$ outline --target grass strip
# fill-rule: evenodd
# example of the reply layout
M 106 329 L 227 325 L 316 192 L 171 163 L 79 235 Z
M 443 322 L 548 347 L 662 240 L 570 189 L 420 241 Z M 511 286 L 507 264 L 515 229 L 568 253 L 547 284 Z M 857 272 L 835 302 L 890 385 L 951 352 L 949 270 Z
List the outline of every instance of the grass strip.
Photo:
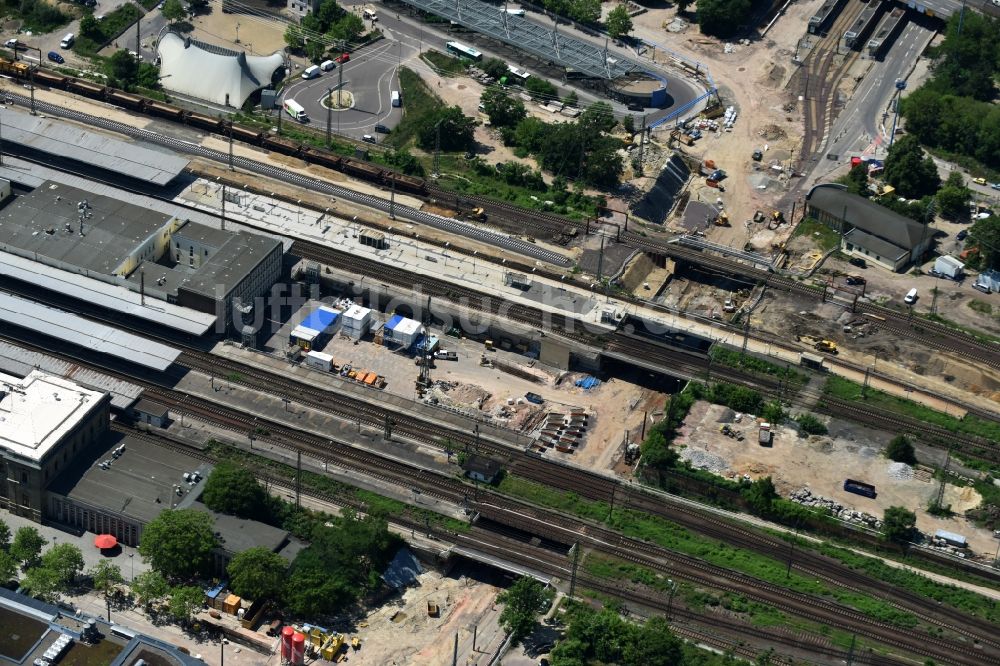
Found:
M 435 50 L 427 50 L 419 56 L 426 62 L 439 74 L 447 76 L 461 74 L 465 72 L 466 66 L 462 60 Z
M 471 528 L 467 522 L 424 509 L 414 507 L 392 498 L 385 497 L 373 492 L 348 485 L 312 471 L 303 470 L 301 474 L 301 486 L 308 490 L 345 499 L 345 501 L 364 504 L 367 513 L 377 513 L 387 516 L 406 516 L 419 522 L 428 523 L 453 532 L 468 532 Z M 283 479 L 293 479 L 296 471 L 293 466 L 256 455 L 214 440 L 210 440 L 207 447 L 209 454 L 220 460 L 226 460 L 261 471 L 266 471 Z
M 781 365 L 750 355 L 744 355 L 737 351 L 714 344 L 709 355 L 714 363 L 729 367 L 747 370 L 758 375 L 767 375 L 777 377 L 791 383 L 802 384 L 806 382 L 808 378 L 805 374 L 794 371 L 789 366 Z
M 809 237 L 824 251 L 828 251 L 837 247 L 840 243 L 840 236 L 835 230 L 813 218 L 805 218 L 799 224 L 794 231 L 793 236 Z
M 859 610 L 876 620 L 907 628 L 917 627 L 918 620 L 913 614 L 897 609 L 884 602 L 847 590 L 831 587 L 812 578 L 796 573 L 786 576 L 786 564 L 775 559 L 699 536 L 672 522 L 637 511 L 616 509 L 609 517 L 610 508 L 606 503 L 586 500 L 572 494 L 559 492 L 527 480 L 508 475 L 501 481 L 500 490 L 513 496 L 602 523 L 630 537 L 647 540 L 665 548 L 701 559 L 714 565 L 741 572 L 767 582 L 782 586 L 797 592 L 830 598 Z
M 948 415 L 907 399 L 897 397 L 869 388 L 866 397 L 862 397 L 862 385 L 831 374 L 824 387 L 824 393 L 842 399 L 861 402 L 914 418 L 943 428 L 951 432 L 976 436 L 995 441 L 1000 441 L 1000 423 L 986 420 L 970 414 L 961 419 Z
M 922 313 L 917 316 L 943 325 L 951 329 L 965 333 L 982 342 L 991 343 L 1000 342 L 1000 337 L 980 330 L 959 324 L 935 313 Z

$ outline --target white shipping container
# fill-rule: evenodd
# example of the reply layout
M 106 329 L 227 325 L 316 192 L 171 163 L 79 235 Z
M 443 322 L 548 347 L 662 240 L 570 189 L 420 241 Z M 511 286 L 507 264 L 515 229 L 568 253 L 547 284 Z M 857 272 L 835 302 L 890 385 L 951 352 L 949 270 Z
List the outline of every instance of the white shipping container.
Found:
M 948 255 L 944 255 L 937 258 L 934 265 L 933 273 L 952 279 L 960 279 L 964 271 L 964 264 L 956 258 Z
M 314 351 L 309 351 L 306 357 L 306 365 L 313 368 L 325 371 L 330 371 L 331 369 L 333 358 L 331 355 L 325 353 Z

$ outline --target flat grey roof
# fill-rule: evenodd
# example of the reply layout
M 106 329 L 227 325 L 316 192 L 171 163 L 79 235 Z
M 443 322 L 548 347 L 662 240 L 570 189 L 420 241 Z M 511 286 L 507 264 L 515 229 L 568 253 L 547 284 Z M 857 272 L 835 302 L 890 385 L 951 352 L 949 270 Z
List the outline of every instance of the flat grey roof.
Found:
M 120 514 L 142 523 L 147 523 L 182 500 L 184 496 L 177 496 L 173 488 L 175 484 L 181 485 L 183 494 L 188 494 L 192 489 L 183 479 L 184 472 L 200 471 L 206 477 L 209 467 L 200 461 L 177 451 L 126 437 L 119 439 L 113 436 L 108 439 L 109 446 L 93 459 L 89 467 L 75 466 L 57 478 L 49 491 L 98 509 Z M 97 466 L 101 461 L 111 458 L 111 450 L 122 444 L 126 445 L 124 453 L 105 470 Z
M 919 245 L 926 234 L 926 228 L 917 222 L 868 199 L 848 192 L 845 186 L 834 183 L 825 183 L 814 186 L 806 196 L 807 205 L 817 208 L 871 235 L 879 238 L 907 251 L 911 250 Z
M 191 508 L 207 512 L 215 519 L 214 528 L 222 549 L 230 553 L 238 553 L 250 548 L 259 547 L 265 548 L 272 552 L 276 552 L 284 546 L 289 537 L 288 531 L 253 520 L 247 520 L 209 510 L 202 502 L 193 502 Z
M 179 287 L 216 299 L 216 287 L 221 285 L 226 294 L 234 288 L 267 256 L 282 245 L 280 241 L 257 234 L 239 233 L 229 235 L 229 239 L 196 271 L 188 276 Z
M 104 276 L 113 275 L 130 253 L 164 227 L 172 217 L 122 201 L 66 185 L 48 181 L 30 193 L 16 198 L 0 210 L 0 249 L 14 248 L 41 256 Z M 89 214 L 81 226 L 78 206 L 83 200 L 89 204 Z
M 162 372 L 170 367 L 180 354 L 180 350 L 80 317 L 74 314 L 6 293 L 0 292 L 0 320 L 65 341 L 100 353 L 119 358 Z
M 187 167 L 189 160 L 172 153 L 160 152 L 118 139 L 89 131 L 82 127 L 57 118 L 42 118 L 19 112 L 8 106 L 3 116 L 3 140 L 23 145 L 50 154 L 80 161 L 133 178 L 159 185 L 166 185 Z
M 96 279 L 47 266 L 29 259 L 0 251 L 0 276 L 5 275 L 53 291 L 134 317 L 154 322 L 169 328 L 200 336 L 212 329 L 216 321 L 216 315 L 197 311 L 164 301 L 146 298 L 144 303 L 139 294 L 127 288 Z M 146 276 L 149 285 L 150 276 Z

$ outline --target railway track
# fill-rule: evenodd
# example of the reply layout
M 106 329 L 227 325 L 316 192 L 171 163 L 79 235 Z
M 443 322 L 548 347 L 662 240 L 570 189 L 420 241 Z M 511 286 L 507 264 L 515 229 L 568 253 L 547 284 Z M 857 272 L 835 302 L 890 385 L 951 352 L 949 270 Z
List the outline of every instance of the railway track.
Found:
M 859 309 L 880 319 L 897 334 L 922 344 L 1000 369 L 1000 347 L 939 324 L 924 320 L 914 323 L 907 315 L 871 304 L 860 304 Z M 728 275 L 741 275 L 754 280 L 770 279 L 769 286 L 814 300 L 823 296 L 821 291 L 795 281 L 735 261 L 624 231 L 621 235 L 622 242 L 637 249 L 703 266 Z M 522 240 L 484 230 L 477 227 L 397 205 L 395 209 L 397 215 L 453 233 L 472 236 L 481 241 L 561 266 L 568 265 L 564 257 Z M 212 150 L 170 137 L 42 102 L 36 102 L 36 106 L 46 113 L 69 118 L 170 148 L 184 154 L 194 154 L 219 162 L 228 162 L 228 154 Z M 390 203 L 382 198 L 360 193 L 242 157 L 234 157 L 234 165 L 246 170 L 387 212 Z M 520 209 L 510 204 L 477 197 L 464 197 L 491 211 L 499 219 L 513 220 L 518 228 L 533 229 L 540 234 L 559 235 L 566 226 L 585 227 L 583 223 L 543 212 Z M 29 102 L 25 96 L 8 94 L 14 102 L 26 106 Z
M 764 584 L 757 590 L 758 581 L 680 554 L 624 537 L 602 527 L 577 519 L 538 509 L 493 493 L 476 489 L 477 498 L 473 505 L 481 514 L 496 519 L 487 512 L 494 508 L 530 519 L 536 525 L 548 525 L 546 533 L 552 539 L 551 527 L 555 526 L 569 535 L 588 540 L 592 546 L 617 557 L 652 567 L 669 575 L 724 589 L 772 604 L 790 613 L 806 615 L 830 623 L 836 615 L 839 626 L 904 649 L 914 649 L 904 639 L 890 636 L 896 629 L 887 625 L 872 625 L 869 618 L 853 610 L 788 592 L 771 584 Z M 142 381 L 150 397 L 178 411 L 205 419 L 242 435 L 256 427 L 265 427 L 269 433 L 267 440 L 291 450 L 302 451 L 316 458 L 364 471 L 390 483 L 420 487 L 424 494 L 456 503 L 468 501 L 469 488 L 460 482 L 423 470 L 415 470 L 407 464 L 385 459 L 373 453 L 278 423 L 226 408 Z M 929 618 L 936 625 L 972 637 L 969 621 L 953 627 L 942 621 Z M 822 607 L 820 619 L 808 609 L 816 603 Z M 990 635 L 977 638 L 982 644 L 991 645 Z M 667 565 L 662 563 L 665 557 L 673 563 Z M 850 579 L 857 579 L 856 575 L 848 573 Z M 949 642 L 938 642 L 942 647 Z
M 769 648 L 780 647 L 830 658 L 836 662 L 843 661 L 847 654 L 831 645 L 827 639 L 814 635 L 755 627 L 728 616 L 714 613 L 697 613 L 678 604 L 665 602 L 661 595 L 647 589 L 628 588 L 584 573 L 577 576 L 581 586 L 614 597 L 618 597 L 647 609 L 668 613 L 674 633 L 698 643 L 710 645 L 751 660 Z M 494 535 L 493 530 L 473 526 L 469 535 L 444 531 L 440 527 L 417 521 L 407 515 L 393 515 L 391 521 L 406 528 L 423 531 L 441 540 L 479 550 L 485 547 L 503 559 L 518 559 L 516 563 L 565 580 L 570 574 L 567 555 L 544 550 L 524 541 L 510 538 L 503 532 Z M 350 506 L 360 511 L 366 511 L 364 504 L 351 497 L 318 492 L 307 487 L 298 489 L 293 479 L 266 474 L 256 469 L 255 474 L 267 485 L 282 488 L 292 496 L 296 493 L 335 506 Z M 112 424 L 113 430 L 149 444 L 171 449 L 209 463 L 217 463 L 218 459 L 204 452 L 176 442 L 162 435 L 141 431 L 116 422 Z M 907 666 L 908 662 L 877 655 L 855 655 L 855 663 L 869 663 L 875 666 Z M 759 647 L 750 646 L 747 641 L 755 641 Z M 731 634 L 732 638 L 724 637 L 720 632 Z

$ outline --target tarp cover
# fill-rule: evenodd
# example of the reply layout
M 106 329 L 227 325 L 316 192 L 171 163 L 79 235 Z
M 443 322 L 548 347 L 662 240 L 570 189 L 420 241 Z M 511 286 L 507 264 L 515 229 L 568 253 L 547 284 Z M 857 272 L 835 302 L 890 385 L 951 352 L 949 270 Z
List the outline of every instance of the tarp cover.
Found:
M 163 87 L 175 92 L 222 105 L 240 108 L 253 92 L 269 85 L 276 70 L 283 66 L 283 57 L 279 52 L 266 56 L 247 56 L 244 52 L 225 49 L 198 41 L 183 38 L 174 33 L 166 33 L 158 44 L 158 53 L 161 59 L 160 72 Z
M 382 575 L 382 579 L 391 587 L 398 589 L 414 583 L 422 570 L 418 562 L 413 554 L 405 547 L 399 550 Z

